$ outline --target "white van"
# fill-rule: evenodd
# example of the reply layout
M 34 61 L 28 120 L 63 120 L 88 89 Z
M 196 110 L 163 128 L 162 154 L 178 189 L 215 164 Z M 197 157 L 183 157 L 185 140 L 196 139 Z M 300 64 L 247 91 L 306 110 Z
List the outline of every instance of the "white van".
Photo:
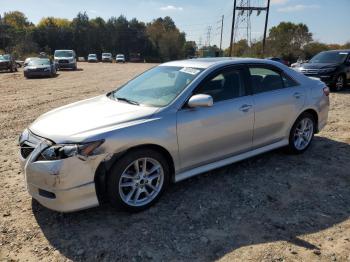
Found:
M 56 69 L 67 68 L 72 68 L 70 69 L 76 70 L 77 68 L 77 61 L 76 54 L 74 50 L 55 50 L 54 55 L 54 59 L 56 67 Z

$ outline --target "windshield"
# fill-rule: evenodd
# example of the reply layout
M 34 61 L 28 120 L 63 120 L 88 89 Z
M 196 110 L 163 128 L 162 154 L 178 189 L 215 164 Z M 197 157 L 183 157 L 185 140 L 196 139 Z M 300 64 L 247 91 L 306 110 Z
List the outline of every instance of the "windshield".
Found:
M 9 60 L 10 56 L 8 55 L 0 55 L 0 60 Z
M 73 57 L 73 52 L 71 51 L 67 51 L 61 50 L 63 51 L 55 51 L 55 52 L 54 56 L 57 57 Z
M 344 62 L 348 54 L 348 52 L 338 52 L 331 51 L 333 52 L 322 52 L 313 57 L 310 61 L 310 63 L 340 63 Z
M 96 54 L 90 54 L 87 56 L 92 57 L 96 57 Z
M 102 56 L 112 56 L 111 53 L 103 53 Z
M 111 93 L 111 98 L 118 99 L 135 104 L 141 104 L 150 106 L 161 107 L 168 105 L 171 102 L 188 86 L 203 69 L 193 68 L 189 68 L 166 66 L 158 66 L 144 73 L 127 83 L 119 89 Z
M 28 63 L 29 66 L 35 66 L 46 65 L 50 65 L 50 60 L 48 59 L 31 59 Z
M 124 55 L 117 55 L 118 58 L 124 58 Z

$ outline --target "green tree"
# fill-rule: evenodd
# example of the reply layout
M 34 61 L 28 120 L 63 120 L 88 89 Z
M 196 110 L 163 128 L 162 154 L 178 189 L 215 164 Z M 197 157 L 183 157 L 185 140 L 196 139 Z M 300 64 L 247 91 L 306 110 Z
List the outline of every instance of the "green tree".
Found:
M 302 49 L 304 46 L 312 41 L 312 33 L 310 33 L 308 27 L 304 24 L 300 23 L 296 24 L 289 22 L 282 22 L 278 25 L 273 27 L 269 30 L 269 35 L 266 42 L 266 53 L 272 56 L 278 56 L 291 61 L 302 55 Z
M 234 57 L 241 57 L 246 55 L 250 52 L 249 51 L 250 48 L 246 39 L 242 39 L 237 42 L 233 44 L 232 49 L 232 53 Z M 224 50 L 225 56 L 229 56 L 229 48 L 230 50 L 229 46 L 225 51 Z
M 159 60 L 162 61 L 175 60 L 183 57 L 183 47 L 186 41 L 185 38 L 185 34 L 180 32 L 178 28 L 175 25 L 173 21 L 170 17 L 159 18 L 148 24 L 147 25 L 147 33 L 153 47 L 150 55 L 154 57 L 159 57 Z
M 72 21 L 71 26 L 73 34 L 73 47 L 79 56 L 86 56 L 91 48 L 90 47 L 90 24 L 88 15 L 87 15 L 85 11 L 84 13 L 78 13 L 78 14 Z
M 194 41 L 186 41 L 184 45 L 184 55 L 186 58 L 195 56 L 197 48 L 196 42 Z
M 31 26 L 33 26 L 33 24 L 29 22 L 27 18 L 22 12 L 17 11 L 14 11 L 10 12 L 5 12 L 4 15 L 3 19 L 4 23 L 12 27 L 17 30 L 21 30 L 26 29 Z

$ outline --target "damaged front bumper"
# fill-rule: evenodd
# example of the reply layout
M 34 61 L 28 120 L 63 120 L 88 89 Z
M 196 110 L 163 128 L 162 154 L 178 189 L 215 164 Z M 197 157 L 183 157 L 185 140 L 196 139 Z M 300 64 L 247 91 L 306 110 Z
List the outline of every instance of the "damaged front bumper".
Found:
M 96 170 L 99 164 L 104 158 L 104 154 L 88 157 L 84 159 L 77 156 L 73 156 L 65 159 L 45 161 L 36 161 L 41 152 L 54 143 L 35 135 L 26 129 L 20 137 L 20 160 L 24 173 L 24 178 L 29 194 L 45 207 L 62 212 L 70 212 L 92 207 L 99 205 L 95 187 L 94 178 Z

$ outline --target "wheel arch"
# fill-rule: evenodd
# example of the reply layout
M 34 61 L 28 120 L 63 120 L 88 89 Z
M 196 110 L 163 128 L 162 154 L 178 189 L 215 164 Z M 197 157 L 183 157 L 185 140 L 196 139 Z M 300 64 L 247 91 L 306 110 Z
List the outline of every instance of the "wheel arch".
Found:
M 297 119 L 302 115 L 306 113 L 308 113 L 312 115 L 315 121 L 315 133 L 318 133 L 319 132 L 318 127 L 318 123 L 319 119 L 318 114 L 316 110 L 312 108 L 307 108 L 309 109 L 306 109 L 300 113 L 296 119 Z
M 139 144 L 141 145 L 134 146 L 124 151 L 115 154 L 109 159 L 101 162 L 96 170 L 94 178 L 96 194 L 100 203 L 106 202 L 107 196 L 106 197 L 107 187 L 107 176 L 109 171 L 112 167 L 115 162 L 120 158 L 130 152 L 135 150 L 144 149 L 151 149 L 162 153 L 169 165 L 170 171 L 171 172 L 170 177 L 171 181 L 175 180 L 174 179 L 175 173 L 175 164 L 173 158 L 167 149 L 162 146 L 155 144 Z

